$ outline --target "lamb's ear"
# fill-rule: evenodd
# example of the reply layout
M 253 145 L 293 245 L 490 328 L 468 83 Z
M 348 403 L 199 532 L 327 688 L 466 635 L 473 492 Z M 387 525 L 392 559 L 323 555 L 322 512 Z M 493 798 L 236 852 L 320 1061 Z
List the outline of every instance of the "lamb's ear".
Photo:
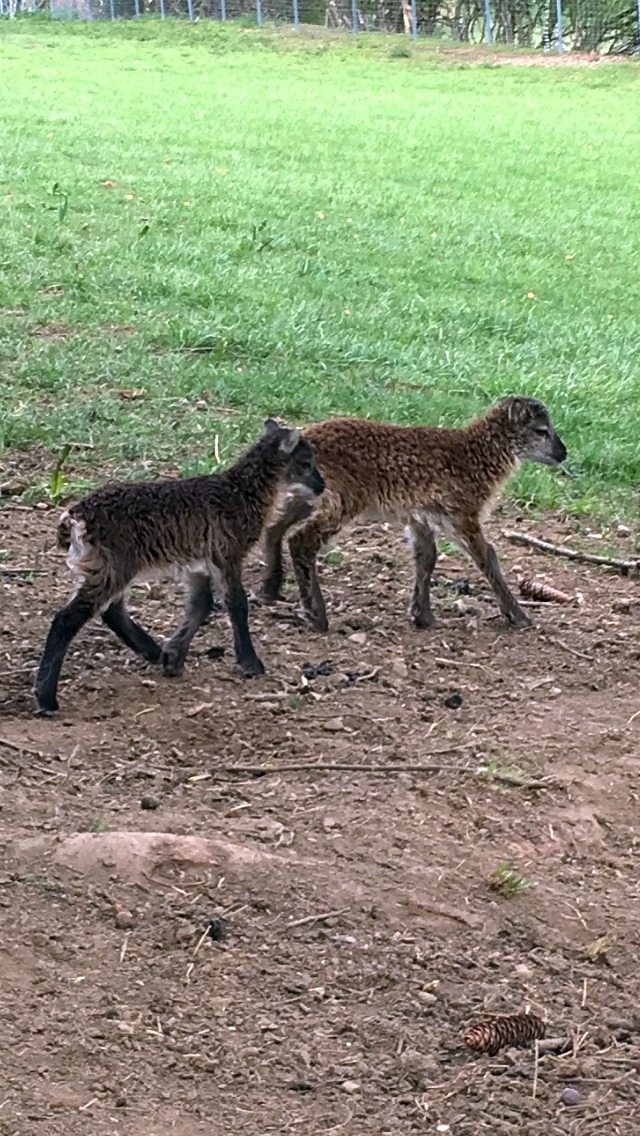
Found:
M 264 420 L 263 427 L 263 436 L 274 436 L 280 433 L 282 428 L 279 425 L 273 418 L 268 417 Z
M 299 429 L 295 428 L 291 429 L 282 429 L 281 432 L 280 446 L 279 447 L 281 452 L 286 455 L 290 455 L 298 445 L 301 439 L 301 433 Z
M 515 425 L 525 425 L 529 421 L 531 416 L 529 400 L 522 396 L 512 396 L 505 400 L 508 406 L 508 414 L 509 422 Z

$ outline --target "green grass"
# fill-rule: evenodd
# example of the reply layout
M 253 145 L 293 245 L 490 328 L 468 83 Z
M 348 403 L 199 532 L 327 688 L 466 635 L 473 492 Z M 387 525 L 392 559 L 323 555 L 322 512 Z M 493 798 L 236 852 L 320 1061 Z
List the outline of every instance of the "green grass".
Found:
M 640 72 L 635 65 L 553 69 L 455 65 L 455 58 L 416 48 L 409 58 L 393 57 L 398 38 L 299 37 L 201 22 L 70 25 L 24 18 L 0 26 L 0 203 L 0 451 L 43 445 L 56 456 L 71 442 L 95 447 L 71 450 L 63 470 L 68 479 L 149 473 L 173 466 L 186 473 L 228 462 L 268 412 L 300 423 L 340 413 L 412 422 L 459 424 L 507 392 L 522 392 L 548 401 L 578 476 L 571 481 L 529 466 L 511 483 L 514 497 L 538 506 L 629 515 L 640 476 L 638 268 L 640 257 Z M 32 334 L 47 324 L 60 324 L 60 336 Z

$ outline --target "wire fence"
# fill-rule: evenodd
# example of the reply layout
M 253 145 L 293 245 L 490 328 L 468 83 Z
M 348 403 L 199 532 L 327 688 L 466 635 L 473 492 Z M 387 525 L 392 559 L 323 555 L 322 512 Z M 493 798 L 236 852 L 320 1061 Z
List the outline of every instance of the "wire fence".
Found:
M 245 25 L 290 24 L 296 32 L 303 26 L 319 26 L 355 35 L 366 32 L 396 33 L 409 39 L 425 38 L 453 44 L 504 45 L 562 53 L 568 51 L 623 55 L 640 52 L 640 0 L 0 0 L 0 16 L 12 18 L 26 14 L 45 13 L 56 19 L 115 20 L 146 17 L 244 21 Z

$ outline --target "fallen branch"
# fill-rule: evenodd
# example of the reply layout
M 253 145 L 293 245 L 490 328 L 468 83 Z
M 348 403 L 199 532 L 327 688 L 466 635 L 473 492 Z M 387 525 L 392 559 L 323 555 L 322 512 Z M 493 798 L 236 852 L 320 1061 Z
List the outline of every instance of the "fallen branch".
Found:
M 23 753 L 35 756 L 41 758 L 57 759 L 59 755 L 53 754 L 47 754 L 40 750 L 10 741 L 0 736 L 0 745 L 16 753 Z
M 346 906 L 345 908 L 328 911 L 300 918 L 290 922 L 285 926 L 289 929 L 311 924 L 318 922 L 325 921 L 330 918 L 339 916 L 347 913 L 350 909 Z
M 546 634 L 545 637 L 547 641 L 559 647 L 575 657 L 583 659 L 592 662 L 594 661 L 594 656 L 573 648 L 563 640 L 555 636 Z
M 614 568 L 624 574 L 640 571 L 640 560 L 626 560 L 583 552 L 524 534 L 512 531 L 503 531 L 502 536 L 510 542 L 530 547 L 549 554 L 565 558 L 576 562 Z
M 572 1044 L 570 1038 L 566 1037 L 556 1037 L 538 1040 L 537 1045 L 539 1056 L 541 1057 L 547 1054 L 562 1052 L 571 1049 Z
M 533 780 L 529 781 L 519 776 L 493 772 L 487 778 L 486 769 L 448 764 L 387 765 L 377 764 L 369 765 L 361 764 L 297 763 L 278 766 L 261 766 L 235 765 L 218 767 L 211 771 L 215 775 L 229 775 L 262 776 L 294 772 L 309 773 L 352 773 L 397 774 L 407 773 L 420 774 L 447 772 L 477 776 L 493 781 L 524 789 L 541 789 L 550 787 L 550 779 Z

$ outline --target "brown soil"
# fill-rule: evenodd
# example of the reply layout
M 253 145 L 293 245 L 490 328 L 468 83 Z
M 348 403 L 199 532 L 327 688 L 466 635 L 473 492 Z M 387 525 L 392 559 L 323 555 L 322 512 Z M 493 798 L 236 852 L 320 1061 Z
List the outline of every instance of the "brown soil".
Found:
M 183 1136 L 346 1133 L 361 1136 L 413 1133 L 632 1136 L 640 1109 L 640 954 L 638 932 L 639 655 L 637 581 L 536 555 L 497 541 L 511 580 L 519 569 L 584 597 L 582 605 L 534 607 L 535 629 L 514 634 L 501 623 L 481 578 L 460 559 L 447 557 L 438 564 L 437 628 L 417 635 L 404 620 L 411 565 L 396 533 L 361 525 L 341 539 L 342 562 L 323 566 L 333 630 L 322 638 L 255 606 L 252 625 L 269 673 L 249 683 L 237 676 L 229 653 L 214 662 L 206 649 L 231 639 L 225 617 L 215 617 L 196 642 L 183 678 L 169 682 L 126 652 L 98 623 L 85 630 L 70 652 L 60 690 L 62 713 L 56 721 L 34 718 L 29 686 L 51 613 L 67 594 L 68 575 L 54 544 L 55 517 L 42 508 L 0 510 L 0 768 L 3 865 L 0 871 L 0 981 L 2 985 L 0 1134 Z M 460 1030 L 486 1012 L 511 1013 L 528 1007 L 548 1020 L 547 1037 L 569 1039 L 568 1050 L 542 1054 L 536 1067 L 532 1048 L 479 1057 L 462 1047 Z M 179 597 L 156 586 L 134 593 L 142 621 L 163 636 L 178 619 Z M 490 889 L 488 877 L 504 862 L 532 885 L 512 895 Z M 536 535 L 578 543 L 570 523 L 527 524 Z M 285 767 L 317 762 L 368 766 L 368 772 L 295 772 Z M 510 786 L 477 773 L 487 763 L 539 787 Z M 302 682 L 302 665 L 332 660 L 333 673 Z M 277 767 L 268 777 L 224 772 L 230 765 Z M 229 934 L 221 943 L 203 935 L 212 919 L 224 919 Z M 213 843 L 134 837 L 135 832 L 209 838 Z M 464 769 L 417 773 L 414 766 L 435 763 Z M 614 534 L 619 553 L 632 556 L 631 537 Z M 467 576 L 472 594 L 457 595 L 451 584 Z M 458 690 L 462 707 L 447 710 L 443 699 Z M 560 1101 L 568 1087 L 579 1093 L 576 1106 Z M 404 767 L 386 775 L 371 767 Z M 247 579 L 257 582 L 257 557 Z

